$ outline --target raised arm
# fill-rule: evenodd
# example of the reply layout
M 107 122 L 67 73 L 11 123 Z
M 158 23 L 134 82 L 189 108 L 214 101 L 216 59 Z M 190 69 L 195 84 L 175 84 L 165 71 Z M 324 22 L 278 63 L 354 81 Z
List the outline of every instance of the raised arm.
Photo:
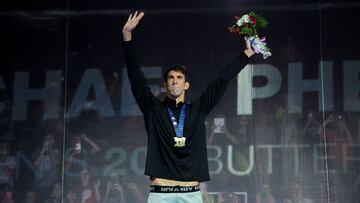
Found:
M 149 108 L 152 103 L 152 100 L 156 97 L 152 95 L 152 94 L 150 89 L 147 84 L 147 80 L 144 75 L 140 68 L 136 51 L 133 44 L 132 35 L 133 30 L 135 29 L 141 19 L 144 15 L 143 11 L 139 13 L 137 11 L 133 14 L 130 14 L 123 28 L 122 33 L 123 31 L 124 49 L 125 59 L 127 70 L 128 75 L 131 85 L 131 89 L 134 96 L 142 112 Z
M 123 40 L 126 41 L 131 41 L 132 39 L 132 32 L 136 27 L 141 19 L 144 15 L 143 11 L 142 13 L 141 11 L 139 14 L 137 10 L 134 14 L 130 14 L 127 21 L 124 26 L 122 31 L 123 33 Z
M 250 57 L 255 53 L 252 48 L 249 41 L 245 41 L 246 43 L 246 47 L 242 53 L 234 60 L 230 64 L 226 66 L 208 86 L 200 98 L 203 111 L 208 114 L 220 100 L 225 91 L 230 80 L 237 76 L 240 71 L 246 66 L 248 62 Z

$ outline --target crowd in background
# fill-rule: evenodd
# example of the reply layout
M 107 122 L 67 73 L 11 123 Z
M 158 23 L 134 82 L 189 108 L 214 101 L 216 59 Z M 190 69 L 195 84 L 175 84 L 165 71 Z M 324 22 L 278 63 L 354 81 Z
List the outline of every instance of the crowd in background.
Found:
M 91 136 L 86 133 L 87 129 L 76 130 L 63 141 L 62 129 L 54 129 L 51 124 L 38 138 L 34 145 L 28 150 L 26 155 L 31 164 L 31 168 L 18 167 L 21 161 L 17 156 L 16 140 L 1 140 L 0 145 L 0 194 L 1 202 L 43 202 L 47 203 L 60 202 L 112 203 L 117 202 L 146 202 L 149 181 L 143 175 L 128 173 L 118 173 L 122 167 L 116 167 L 104 174 L 104 167 L 120 159 L 116 153 L 108 159 L 103 158 L 106 150 L 117 145 L 102 137 L 90 132 Z M 333 169 L 340 166 L 343 161 L 343 148 L 345 144 L 359 144 L 357 125 L 349 127 L 349 123 L 356 123 L 360 121 L 346 122 L 350 118 L 342 114 L 330 114 L 326 116 L 326 120 L 322 121 L 321 116 L 312 111 L 307 114 L 304 119 L 296 115 L 292 117 L 278 109 L 272 115 L 261 113 L 255 117 L 247 116 L 240 116 L 232 119 L 223 114 L 217 114 L 207 120 L 208 132 L 208 146 L 215 145 L 221 147 L 226 154 L 227 145 L 232 145 L 235 149 L 235 157 L 233 161 L 236 167 L 248 167 L 249 145 L 266 144 L 328 144 L 328 168 Z M 319 180 L 313 180 L 305 179 L 308 167 L 312 167 L 313 163 L 306 161 L 313 152 L 300 156 L 300 175 L 294 178 L 293 168 L 288 166 L 293 156 L 285 153 L 279 158 L 282 162 L 274 164 L 277 171 L 270 175 L 266 173 L 267 167 L 262 168 L 266 158 L 256 156 L 256 171 L 258 176 L 237 177 L 230 174 L 225 168 L 219 173 L 212 176 L 212 182 L 202 183 L 203 194 L 205 202 L 243 202 L 245 198 L 258 203 L 270 203 L 281 202 L 288 203 L 303 202 L 307 203 L 319 201 L 311 189 Z M 342 199 L 351 195 L 355 198 L 360 185 L 360 177 L 359 168 L 353 168 L 346 173 L 340 167 L 337 173 L 329 174 L 330 196 L 334 202 L 346 202 Z M 25 177 L 15 173 L 23 173 L 25 169 L 29 175 Z M 214 122 L 215 118 L 225 118 L 219 123 Z M 275 181 L 284 178 L 288 174 L 288 180 Z M 358 153 L 357 149 L 348 153 Z M 223 156 L 223 162 L 226 163 L 226 156 Z M 147 139 L 144 133 L 142 139 Z M 247 191 L 246 196 L 242 192 Z
M 122 166 L 133 167 L 127 151 L 146 146 L 146 137 L 141 116 L 112 119 L 101 118 L 95 110 L 84 110 L 79 118 L 44 121 L 40 119 L 42 104 L 35 104 L 26 123 L 15 123 L 11 121 L 11 103 L 5 91 L 1 93 L 3 104 L 0 116 L 0 202 L 8 203 L 15 202 L 33 203 L 37 202 L 52 203 L 62 202 L 81 203 L 99 203 L 146 202 L 149 180 L 142 174 L 122 170 Z M 262 109 L 249 116 L 238 116 L 219 108 L 206 120 L 208 146 L 219 146 L 224 154 L 221 158 L 224 164 L 228 162 L 226 154 L 228 145 L 233 146 L 234 154 L 233 165 L 238 169 L 246 169 L 249 165 L 249 145 L 305 145 L 314 146 L 320 144 L 328 146 L 325 153 L 328 159 L 325 165 L 330 169 L 337 169 L 337 173 L 330 172 L 328 176 L 322 175 L 318 178 L 309 170 L 314 164 L 310 159 L 313 154 L 312 148 L 301 154 L 299 173 L 294 177 L 293 154 L 283 151 L 273 160 L 274 171 L 271 175 L 267 171 L 267 155 L 255 153 L 255 168 L 250 175 L 238 177 L 232 174 L 225 167 L 218 173 L 212 175 L 212 182 L 200 183 L 205 203 L 219 203 L 223 202 L 236 203 L 245 201 L 260 203 L 300 203 L 323 202 L 328 198 L 327 188 L 332 202 L 355 202 L 359 197 L 357 192 L 360 188 L 360 168 L 351 166 L 345 174 L 343 167 L 344 156 L 344 145 L 358 146 L 345 153 L 359 158 L 360 130 L 360 116 L 355 113 L 320 113 L 314 110 L 310 110 L 302 114 L 289 114 L 286 103 L 287 96 L 284 96 L 277 105 L 269 102 L 259 102 L 253 109 Z M 117 102 L 121 89 L 119 74 L 115 73 L 108 90 L 113 102 Z M 140 156 L 139 165 L 144 166 L 145 156 Z M 111 149 L 117 147 L 125 150 L 111 153 Z

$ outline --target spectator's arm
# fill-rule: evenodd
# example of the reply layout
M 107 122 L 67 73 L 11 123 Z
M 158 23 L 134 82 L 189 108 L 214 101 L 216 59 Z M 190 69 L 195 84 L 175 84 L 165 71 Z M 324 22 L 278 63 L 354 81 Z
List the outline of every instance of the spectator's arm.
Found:
M 41 150 L 37 152 L 36 151 L 35 157 L 32 162 L 32 166 L 35 168 L 39 166 L 37 165 L 39 165 L 41 160 L 43 157 L 45 151 L 44 148 L 41 148 Z
M 106 187 L 106 189 L 104 197 L 102 201 L 102 203 L 107 203 L 108 201 L 109 194 L 112 189 L 112 184 L 109 180 L 109 182 L 107 182 Z
M 354 143 L 354 138 L 353 140 L 352 134 L 348 128 L 346 127 L 345 131 L 348 143 Z
M 354 142 L 352 135 L 352 134 L 347 126 L 347 123 L 346 125 L 345 121 L 343 121 L 344 123 L 343 127 L 344 127 L 345 134 L 347 139 L 346 141 L 349 143 L 354 143 L 353 140 Z
M 116 189 L 120 194 L 120 202 L 118 203 L 125 203 L 125 194 L 122 186 L 120 185 L 116 185 L 114 189 Z M 137 201 L 140 202 L 145 202 L 145 199 L 140 200 L 142 201 Z M 136 198 L 137 197 L 140 195 L 143 195 L 141 194 L 136 194 Z
M 311 119 L 309 118 L 308 118 L 305 124 L 305 125 L 302 130 L 302 135 L 304 136 L 305 135 L 307 130 L 309 127 L 311 123 Z
M 240 143 L 239 138 L 235 136 L 231 133 L 229 131 L 227 127 L 228 126 L 224 126 L 224 132 L 225 134 L 229 139 L 232 144 L 237 145 Z
M 65 161 L 65 167 L 64 165 L 65 169 L 66 170 L 70 168 L 72 164 L 74 159 L 74 155 L 76 154 L 75 150 L 72 154 L 71 152 L 70 154 Z
M 95 179 L 94 186 L 94 195 L 96 202 L 100 203 L 101 201 L 101 195 L 99 190 L 99 186 L 100 188 L 101 183 L 99 179 L 97 179 L 96 181 Z
M 100 151 L 101 150 L 100 146 L 93 141 L 84 133 L 81 135 L 80 136 L 81 138 L 91 146 L 91 153 L 94 154 Z
M 214 125 L 210 124 L 211 126 L 211 127 L 208 139 L 207 140 L 208 144 L 211 144 L 209 145 L 213 144 L 215 134 L 214 131 Z

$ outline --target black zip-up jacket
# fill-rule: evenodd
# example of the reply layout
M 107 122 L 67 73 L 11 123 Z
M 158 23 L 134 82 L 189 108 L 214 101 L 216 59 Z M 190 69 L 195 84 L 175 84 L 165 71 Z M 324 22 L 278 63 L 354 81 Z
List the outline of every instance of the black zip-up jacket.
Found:
M 168 98 L 163 101 L 161 101 L 151 93 L 150 89 L 147 85 L 147 81 L 139 65 L 136 52 L 132 41 L 124 42 L 124 47 L 125 59 L 132 92 L 144 117 L 145 126 L 148 136 L 147 156 L 146 160 L 145 173 L 151 177 L 162 178 L 180 181 L 206 181 L 210 180 L 208 168 L 205 122 L 205 118 L 219 101 L 226 89 L 228 82 L 238 74 L 248 62 L 249 58 L 243 53 L 234 60 L 223 70 L 218 75 L 208 86 L 202 95 L 189 104 L 187 108 L 183 135 L 186 137 L 186 146 L 182 148 L 174 147 L 176 134 L 166 107 L 168 106 L 173 110 L 178 120 L 181 104 L 176 106 L 175 101 Z

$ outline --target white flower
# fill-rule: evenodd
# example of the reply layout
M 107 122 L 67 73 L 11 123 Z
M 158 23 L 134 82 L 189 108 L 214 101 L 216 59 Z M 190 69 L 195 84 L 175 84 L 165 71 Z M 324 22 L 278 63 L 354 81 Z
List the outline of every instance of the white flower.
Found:
M 244 15 L 235 23 L 239 26 L 241 26 L 245 23 L 249 23 L 250 22 L 250 18 L 248 14 Z

